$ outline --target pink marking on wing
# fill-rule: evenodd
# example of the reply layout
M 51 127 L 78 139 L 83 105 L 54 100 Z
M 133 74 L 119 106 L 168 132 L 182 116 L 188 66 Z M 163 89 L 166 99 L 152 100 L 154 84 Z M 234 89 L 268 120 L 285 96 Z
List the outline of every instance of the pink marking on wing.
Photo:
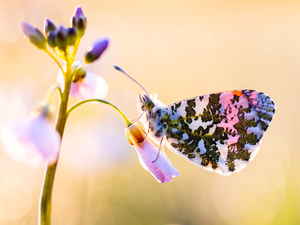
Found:
M 236 130 L 234 127 L 234 125 L 238 122 L 239 122 L 238 118 L 235 119 L 231 121 L 227 121 L 229 122 L 227 123 L 226 124 L 224 120 L 220 123 L 216 126 L 221 127 L 225 129 L 226 131 L 226 129 L 234 131 Z
M 227 143 L 227 145 L 229 145 L 237 143 L 240 136 L 241 135 L 236 135 L 233 137 L 234 136 L 230 136 L 230 138 L 226 141 Z

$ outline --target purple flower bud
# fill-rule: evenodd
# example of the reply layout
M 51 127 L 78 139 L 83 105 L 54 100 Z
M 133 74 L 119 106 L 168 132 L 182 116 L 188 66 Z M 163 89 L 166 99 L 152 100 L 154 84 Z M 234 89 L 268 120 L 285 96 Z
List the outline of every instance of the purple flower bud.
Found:
M 97 40 L 90 46 L 87 48 L 89 49 L 85 56 L 85 62 L 88 63 L 94 62 L 94 61 L 98 59 L 107 47 L 109 43 L 109 40 L 106 38 L 102 38 L 104 39 L 99 39 Z
M 42 33 L 41 32 L 41 31 L 27 23 L 23 22 L 20 23 L 20 28 L 26 38 L 33 44 L 38 48 L 41 49 L 45 49 L 46 47 L 46 39 Z
M 84 16 L 81 6 L 78 6 L 75 11 L 74 16 L 74 18 L 79 19 L 77 18 L 83 17 L 84 17 Z
M 51 31 L 54 31 L 56 28 L 56 26 L 50 19 L 46 18 L 44 26 L 45 32 L 45 34 L 47 34 Z
M 77 34 L 76 29 L 74 28 L 68 28 L 67 31 L 67 45 L 74 45 L 76 40 Z
M 50 31 L 48 34 L 47 41 L 49 46 L 53 48 L 57 47 L 56 40 L 55 31 Z
M 56 45 L 57 45 L 59 49 L 64 50 L 66 49 L 67 45 L 67 33 L 68 35 L 67 29 L 62 26 L 60 26 L 56 31 L 55 39 Z
M 71 19 L 72 26 L 77 29 L 78 37 L 80 37 L 81 38 L 84 34 L 85 30 L 87 26 L 87 20 L 83 13 L 81 6 L 78 6 L 75 11 L 73 17 Z

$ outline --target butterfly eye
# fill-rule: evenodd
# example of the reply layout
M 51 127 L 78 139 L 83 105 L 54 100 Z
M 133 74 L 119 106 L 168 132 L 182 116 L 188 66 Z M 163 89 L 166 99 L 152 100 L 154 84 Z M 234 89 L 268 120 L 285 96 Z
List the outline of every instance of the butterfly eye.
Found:
M 153 102 L 150 100 L 149 100 L 145 102 L 145 107 L 149 110 L 151 110 L 154 106 Z

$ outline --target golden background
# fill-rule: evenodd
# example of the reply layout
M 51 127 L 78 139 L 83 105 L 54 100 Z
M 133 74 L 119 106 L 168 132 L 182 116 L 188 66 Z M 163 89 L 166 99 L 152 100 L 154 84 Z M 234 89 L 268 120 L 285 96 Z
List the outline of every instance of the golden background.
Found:
M 167 155 L 181 174 L 170 183 L 160 184 L 141 166 L 134 148 L 128 144 L 124 134 L 124 123 L 116 112 L 106 105 L 92 104 L 82 106 L 72 113 L 66 127 L 53 193 L 52 223 L 68 225 L 96 224 L 115 225 L 123 224 L 144 225 L 243 224 L 300 224 L 300 218 L 299 112 L 300 54 L 300 1 L 286 1 L 204 0 L 200 1 L 166 0 L 139 1 L 135 0 L 120 1 L 88 0 L 83 1 L 17 0 L 0 0 L 0 120 L 5 121 L 26 117 L 39 101 L 43 99 L 48 87 L 55 82 L 58 68 L 51 58 L 24 39 L 19 29 L 19 21 L 25 21 L 43 30 L 44 19 L 48 17 L 56 23 L 67 26 L 75 8 L 81 4 L 88 23 L 86 34 L 81 43 L 77 59 L 81 61 L 87 46 L 95 39 L 105 36 L 110 38 L 110 46 L 98 61 L 87 67 L 89 71 L 97 73 L 107 81 L 110 90 L 106 99 L 117 105 L 131 120 L 137 116 L 136 97 L 142 90 L 122 74 L 113 69 L 112 65 L 117 64 L 141 83 L 151 93 L 155 93 L 167 104 L 194 96 L 235 89 L 253 89 L 262 91 L 272 97 L 277 106 L 275 117 L 265 136 L 260 151 L 252 163 L 239 173 L 226 177 L 207 172 L 166 149 Z M 6 156 L 1 146 L 0 151 L 0 225 L 26 225 L 37 224 L 39 195 L 45 167 L 34 168 L 15 162 Z

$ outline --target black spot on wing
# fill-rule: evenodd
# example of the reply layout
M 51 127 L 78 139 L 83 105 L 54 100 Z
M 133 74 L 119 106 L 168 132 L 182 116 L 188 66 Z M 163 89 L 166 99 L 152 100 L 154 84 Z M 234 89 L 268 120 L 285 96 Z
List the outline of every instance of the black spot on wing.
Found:
M 186 117 L 188 118 L 193 117 L 196 115 L 196 111 L 195 111 L 194 107 L 196 107 L 195 99 L 189 99 L 191 100 L 187 100 L 187 107 L 185 109 L 186 113 Z

